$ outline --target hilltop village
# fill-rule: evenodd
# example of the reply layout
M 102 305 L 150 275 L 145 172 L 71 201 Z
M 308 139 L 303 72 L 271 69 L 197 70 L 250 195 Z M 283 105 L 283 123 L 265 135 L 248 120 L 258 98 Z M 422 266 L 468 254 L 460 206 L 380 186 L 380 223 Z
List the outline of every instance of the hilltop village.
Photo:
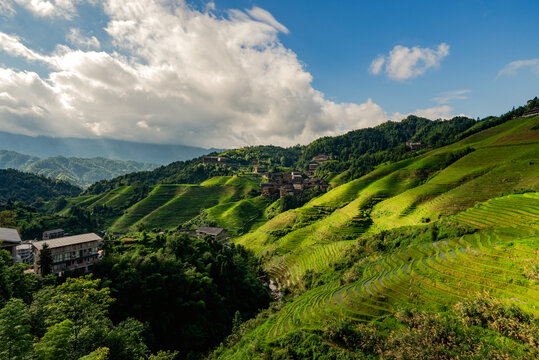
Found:
M 260 185 L 261 196 L 265 196 L 270 197 L 276 195 L 283 197 L 287 195 L 294 196 L 301 195 L 305 190 L 317 187 L 323 192 L 327 191 L 329 184 L 323 179 L 318 177 L 314 177 L 316 169 L 325 162 L 332 158 L 328 155 L 317 155 L 312 158 L 307 171 L 303 173 L 298 171 L 292 171 L 288 173 L 280 172 L 269 172 L 266 166 L 254 164 L 253 173 L 262 177 L 263 181 Z M 228 162 L 226 157 L 218 156 L 203 156 L 203 163 L 219 164 L 226 165 L 233 168 L 239 168 L 238 164 Z

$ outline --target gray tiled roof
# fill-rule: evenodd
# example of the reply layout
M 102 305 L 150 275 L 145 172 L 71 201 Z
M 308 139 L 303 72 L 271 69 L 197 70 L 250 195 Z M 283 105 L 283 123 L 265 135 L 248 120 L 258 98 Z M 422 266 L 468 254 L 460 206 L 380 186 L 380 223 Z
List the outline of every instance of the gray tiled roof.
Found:
M 94 233 L 87 233 L 89 234 L 84 234 L 52 239 L 34 242 L 33 246 L 39 250 L 41 250 L 44 243 L 48 244 L 49 248 L 55 248 L 77 244 L 82 243 L 93 241 L 100 241 L 103 239 Z
M 205 233 L 206 234 L 215 236 L 220 234 L 220 233 L 224 231 L 224 229 L 223 228 L 213 227 L 201 227 L 197 229 L 197 232 Z
M 18 233 L 17 229 L 5 228 L 0 228 L 0 242 L 5 242 L 21 244 L 21 239 Z
M 44 234 L 48 234 L 60 232 L 64 232 L 64 230 L 62 229 L 55 229 L 53 230 L 49 230 L 42 233 Z

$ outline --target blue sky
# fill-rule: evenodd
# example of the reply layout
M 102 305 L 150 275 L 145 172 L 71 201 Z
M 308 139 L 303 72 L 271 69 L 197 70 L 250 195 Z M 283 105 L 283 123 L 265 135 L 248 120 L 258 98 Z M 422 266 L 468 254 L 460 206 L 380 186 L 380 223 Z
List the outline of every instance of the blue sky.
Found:
M 0 125 L 4 131 L 23 134 L 86 137 L 106 137 L 146 142 L 158 142 L 221 147 L 268 143 L 283 145 L 308 142 L 317 137 L 375 125 L 390 119 L 397 121 L 412 113 L 432 118 L 446 118 L 461 114 L 477 117 L 500 114 L 539 94 L 539 49 L 537 35 L 539 1 L 336 1 L 224 0 L 207 1 L 107 0 L 0 0 Z
M 322 91 L 330 98 L 348 102 L 360 102 L 369 97 L 389 112 L 407 113 L 419 108 L 427 108 L 436 105 L 430 100 L 444 92 L 466 89 L 470 91 L 466 99 L 453 102 L 455 111 L 481 117 L 499 114 L 524 102 L 527 98 L 539 95 L 539 74 L 524 69 L 513 76 L 497 76 L 499 71 L 511 61 L 539 58 L 539 18 L 539 1 L 352 1 L 340 0 L 330 1 L 253 1 L 247 0 L 215 2 L 221 7 L 249 8 L 253 5 L 263 7 L 290 30 L 290 34 L 279 37 L 286 46 L 294 50 L 314 77 L 313 87 Z M 420 77 L 400 82 L 370 75 L 367 68 L 378 54 L 385 54 L 396 45 L 433 47 L 443 42 L 450 46 L 450 55 L 443 59 L 439 69 L 435 69 Z

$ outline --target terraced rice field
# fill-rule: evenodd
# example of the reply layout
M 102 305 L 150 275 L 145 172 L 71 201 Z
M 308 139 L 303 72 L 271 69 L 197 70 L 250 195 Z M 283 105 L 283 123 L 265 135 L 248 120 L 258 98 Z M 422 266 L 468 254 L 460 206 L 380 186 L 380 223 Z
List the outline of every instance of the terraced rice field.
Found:
M 155 186 L 148 196 L 127 209 L 123 215 L 112 224 L 111 231 L 125 231 L 131 229 L 135 229 L 138 224 L 144 224 L 150 227 L 165 228 L 173 228 L 186 221 L 198 215 L 202 209 L 206 209 L 221 204 L 237 201 L 252 189 L 258 186 L 257 179 L 249 174 L 244 176 L 227 176 L 215 177 L 206 181 L 201 185 L 161 184 Z M 110 193 L 111 198 L 106 201 L 117 201 Z
M 132 198 L 138 196 L 139 186 L 121 186 L 98 195 L 84 195 L 73 198 L 69 198 L 67 207 L 59 214 L 64 215 L 66 214 L 72 206 L 78 206 L 90 208 L 97 205 L 105 205 L 114 209 L 123 207 L 130 202 Z
M 277 336 L 297 327 L 314 328 L 319 327 L 329 318 L 350 318 L 362 321 L 370 321 L 391 312 L 401 304 L 413 303 L 431 310 L 437 310 L 480 292 L 487 291 L 496 297 L 515 299 L 530 312 L 539 313 L 539 285 L 537 281 L 526 277 L 525 267 L 530 265 L 538 265 L 539 245 L 539 230 L 537 222 L 539 214 L 539 193 L 514 195 L 492 200 L 455 216 L 456 220 L 474 224 L 483 230 L 449 241 L 418 244 L 379 259 L 363 275 L 361 280 L 345 285 L 333 283 L 309 291 L 284 308 L 273 321 L 269 337 Z M 506 219 L 518 217 L 517 221 L 509 223 Z
M 454 218 L 460 221 L 479 228 L 498 227 L 506 228 L 507 227 L 515 227 L 523 230 L 528 228 L 531 233 L 536 232 L 539 228 L 539 193 L 527 193 L 519 195 L 511 195 L 501 198 L 496 198 L 480 204 L 457 215 Z
M 235 202 L 229 202 L 206 209 L 208 216 L 208 218 L 214 221 L 219 225 L 227 229 L 229 235 L 242 234 L 263 224 L 267 220 L 264 215 L 264 211 L 269 204 L 268 200 L 262 197 L 256 197 L 249 199 L 245 199 Z
M 350 247 L 353 243 L 352 241 L 342 241 L 326 244 L 314 245 L 304 249 L 302 252 L 273 258 L 272 262 L 266 264 L 266 271 L 280 286 L 289 286 L 293 284 L 299 284 L 304 274 L 309 270 L 313 270 L 319 272 L 325 269 L 336 259 L 342 256 L 344 251 Z
M 131 207 L 112 225 L 112 230 L 117 231 L 123 231 L 130 228 L 146 216 L 162 206 L 179 194 L 186 191 L 186 187 L 179 185 L 168 185 L 158 185 L 152 190 L 148 196 Z

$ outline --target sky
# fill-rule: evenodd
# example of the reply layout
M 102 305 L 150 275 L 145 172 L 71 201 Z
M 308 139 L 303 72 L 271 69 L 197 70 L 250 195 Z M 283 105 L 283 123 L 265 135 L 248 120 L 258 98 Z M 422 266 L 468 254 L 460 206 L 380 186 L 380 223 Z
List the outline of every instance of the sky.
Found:
M 538 27 L 539 1 L 467 1 L 227 0 L 0 0 L 0 130 L 17 134 L 88 138 L 108 138 L 150 143 L 178 144 L 222 148 L 262 144 L 288 146 L 307 143 L 321 136 L 330 136 L 391 121 L 399 121 L 411 114 L 434 119 L 447 119 L 460 114 L 475 118 L 501 114 L 539 95 L 539 46 Z

